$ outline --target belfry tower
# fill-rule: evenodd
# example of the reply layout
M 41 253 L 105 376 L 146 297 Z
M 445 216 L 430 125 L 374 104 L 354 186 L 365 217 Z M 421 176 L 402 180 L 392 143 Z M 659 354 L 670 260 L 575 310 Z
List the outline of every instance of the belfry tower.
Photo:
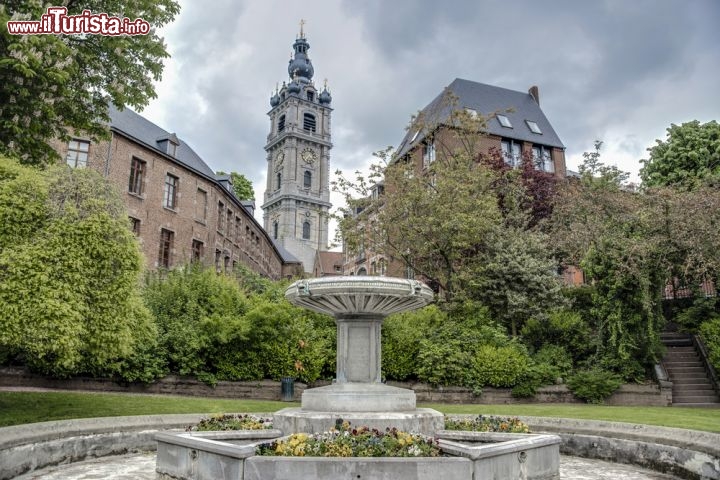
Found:
M 270 130 L 265 148 L 267 155 L 267 181 L 263 205 L 265 229 L 276 242 L 302 261 L 305 272 L 312 272 L 316 252 L 327 250 L 328 242 L 328 217 L 331 206 L 329 199 L 329 153 L 332 146 L 330 129 L 331 97 L 326 84 L 320 92 L 313 83 L 314 68 L 307 54 L 310 47 L 303 30 L 304 21 L 301 21 L 300 32 L 293 46 L 294 51 L 288 65 L 289 82 L 283 82 L 270 98 L 271 109 L 268 114 L 270 121 Z

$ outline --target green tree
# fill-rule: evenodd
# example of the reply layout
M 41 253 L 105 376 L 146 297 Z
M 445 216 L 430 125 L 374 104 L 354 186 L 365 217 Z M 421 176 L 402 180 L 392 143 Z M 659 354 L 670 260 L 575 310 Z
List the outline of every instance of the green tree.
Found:
M 46 163 L 57 158 L 57 154 L 47 143 L 54 138 L 67 140 L 71 131 L 99 139 L 107 134 L 106 123 L 109 119 L 107 109 L 109 101 L 121 108 L 128 106 L 140 109 L 156 96 L 154 83 L 161 78 L 163 67 L 162 60 L 170 56 L 156 30 L 174 19 L 180 7 L 174 0 L 141 0 L 132 2 L 113 0 L 100 0 L 89 3 L 67 2 L 68 14 L 79 14 L 84 10 L 132 19 L 141 18 L 150 23 L 152 29 L 148 35 L 122 36 L 82 35 L 10 35 L 5 25 L 8 20 L 39 20 L 45 12 L 46 3 L 9 0 L 0 5 L 0 22 L 3 26 L 0 36 L 0 153 L 20 158 L 25 163 Z
M 242 174 L 235 172 L 230 172 L 229 174 L 234 193 L 237 198 L 241 200 L 254 200 L 254 191 L 252 183 L 249 179 Z M 216 175 L 229 175 L 223 171 L 218 171 Z
M 693 189 L 705 181 L 713 181 L 717 183 L 720 178 L 720 125 L 715 120 L 702 124 L 696 120 L 678 125 L 672 124 L 667 130 L 667 139 L 663 141 L 657 140 L 655 146 L 648 148 L 649 158 L 641 161 L 644 165 L 640 172 L 643 185 L 648 187 L 663 186 L 675 186 L 687 189 Z
M 341 173 L 333 188 L 345 196 L 348 207 L 338 214 L 342 238 L 349 252 L 360 251 L 365 247 L 400 261 L 439 290 L 445 301 L 478 300 L 489 307 L 492 315 L 515 334 L 526 319 L 562 302 L 554 261 L 550 254 L 548 239 L 530 228 L 535 202 L 528 190 L 524 172 L 494 168 L 481 158 L 478 151 L 486 119 L 456 108 L 441 126 L 425 118 L 414 118 L 409 131 L 425 132 L 426 138 L 432 138 L 437 152 L 435 159 L 421 170 L 406 158 L 391 157 L 389 149 L 378 153 L 379 163 L 373 165 L 369 177 L 358 175 L 354 181 L 345 180 Z M 383 181 L 385 195 L 370 195 Z
M 593 285 L 591 313 L 598 338 L 596 356 L 605 366 L 621 373 L 629 380 L 642 375 L 642 369 L 657 361 L 660 353 L 659 333 L 664 325 L 661 308 L 662 295 L 669 281 L 697 287 L 704 279 L 717 279 L 719 255 L 716 246 L 720 240 L 717 225 L 720 220 L 720 191 L 712 187 L 702 187 L 692 191 L 681 191 L 671 188 L 650 188 L 640 192 L 628 191 L 622 184 L 623 175 L 602 163 L 597 151 L 585 155 L 582 180 L 566 182 L 554 210 L 551 236 L 561 258 L 568 264 L 580 265 Z
M 109 183 L 93 171 L 53 167 L 44 172 L 18 165 L 12 160 L 0 158 L 0 216 L 3 220 L 0 230 L 0 326 L 0 348 L 20 356 L 30 366 L 45 373 L 62 376 L 80 373 L 101 374 L 122 374 L 124 360 L 138 351 L 152 349 L 156 333 L 149 313 L 143 304 L 138 289 L 143 262 L 137 241 L 129 229 L 127 214 L 122 201 Z

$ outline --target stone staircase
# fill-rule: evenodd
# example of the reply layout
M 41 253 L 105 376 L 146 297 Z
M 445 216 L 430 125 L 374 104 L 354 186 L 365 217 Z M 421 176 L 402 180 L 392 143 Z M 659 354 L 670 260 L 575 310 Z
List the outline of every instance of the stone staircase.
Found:
M 666 348 L 666 353 L 663 359 L 662 363 L 673 384 L 672 390 L 673 406 L 715 406 L 720 407 L 720 398 L 714 389 L 704 365 L 690 335 L 672 332 L 661 334 L 661 339 Z

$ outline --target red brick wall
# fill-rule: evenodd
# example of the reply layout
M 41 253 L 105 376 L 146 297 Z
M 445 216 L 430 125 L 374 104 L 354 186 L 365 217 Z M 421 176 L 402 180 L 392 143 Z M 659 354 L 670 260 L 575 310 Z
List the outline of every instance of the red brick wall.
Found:
M 220 250 L 220 264 L 224 269 L 226 256 L 230 268 L 235 264 L 244 264 L 256 272 L 274 279 L 280 278 L 284 274 L 282 260 L 262 228 L 246 210 L 235 203 L 223 187 L 157 152 L 114 132 L 111 140 L 90 144 L 88 166 L 106 176 L 123 196 L 129 215 L 141 221 L 139 239 L 148 269 L 153 269 L 158 267 L 161 228 L 174 232 L 174 239 L 170 263 L 171 267 L 188 263 L 191 259 L 193 239 L 204 243 L 203 264 L 215 265 L 215 251 Z M 133 156 L 146 163 L 142 194 L 137 195 L 128 191 L 130 170 Z M 163 205 L 164 185 L 167 173 L 179 178 L 176 207 L 171 210 Z M 199 189 L 207 193 L 207 213 L 205 219 L 198 207 Z M 64 159 L 68 148 L 66 143 L 55 141 L 53 145 Z M 223 229 L 219 229 L 218 202 L 223 202 Z M 231 219 L 231 224 L 228 230 L 228 211 Z

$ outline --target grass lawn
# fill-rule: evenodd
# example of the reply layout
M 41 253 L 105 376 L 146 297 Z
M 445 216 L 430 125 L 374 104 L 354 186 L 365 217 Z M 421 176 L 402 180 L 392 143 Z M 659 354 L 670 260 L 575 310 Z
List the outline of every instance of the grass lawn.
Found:
M 283 408 L 300 405 L 294 403 L 271 401 L 222 399 L 153 395 L 140 395 L 97 393 L 41 392 L 0 392 L 0 426 L 64 419 L 113 416 L 183 413 L 209 413 L 272 412 Z M 720 409 L 704 409 L 661 407 L 623 407 L 570 404 L 486 405 L 423 404 L 419 406 L 433 408 L 447 414 L 461 413 L 472 414 L 486 414 L 512 416 L 537 416 L 603 420 L 636 423 L 720 432 Z
M 577 404 L 530 404 L 508 405 L 470 405 L 422 404 L 418 406 L 436 409 L 446 414 L 453 414 L 470 413 L 487 415 L 555 417 L 612 421 L 701 430 L 720 433 L 720 408 L 645 407 L 613 406 Z

